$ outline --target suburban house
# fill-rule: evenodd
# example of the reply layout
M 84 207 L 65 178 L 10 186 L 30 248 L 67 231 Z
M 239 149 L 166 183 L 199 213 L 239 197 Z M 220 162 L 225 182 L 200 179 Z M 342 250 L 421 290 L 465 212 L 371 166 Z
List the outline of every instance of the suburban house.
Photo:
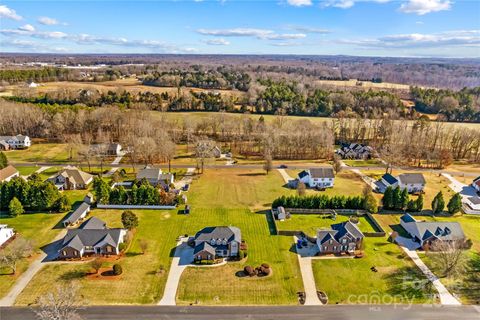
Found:
M 329 188 L 334 186 L 334 172 L 332 167 L 321 167 L 317 168 L 313 168 L 301 171 L 298 175 L 298 179 L 302 182 L 307 186 L 311 188 Z
M 52 177 L 47 180 L 54 182 L 58 189 L 62 190 L 66 190 L 87 189 L 88 184 L 92 182 L 94 176 L 82 171 L 75 167 L 68 166 L 64 169 Z
M 124 242 L 124 239 L 127 231 L 125 229 L 115 228 L 111 229 L 107 228 L 105 222 L 93 217 L 86 221 L 77 229 L 69 229 L 63 239 L 61 247 L 58 253 L 58 259 L 64 259 L 81 258 L 87 255 L 118 255 L 120 252 L 119 245 Z
M 15 177 L 19 177 L 19 173 L 12 165 L 8 165 L 8 166 L 2 169 L 0 169 L 0 182 L 8 182 Z
M 321 229 L 317 231 L 317 245 L 321 254 L 330 254 L 353 253 L 355 250 L 360 249 L 364 236 L 356 224 L 349 221 L 331 225 L 331 229 Z
M 146 179 L 152 186 L 156 186 L 160 184 L 165 187 L 167 187 L 174 182 L 174 175 L 171 173 L 162 173 L 162 170 L 159 168 L 154 168 L 147 166 L 146 167 L 142 169 L 137 173 L 136 178 L 138 180 Z
M 216 146 L 212 149 L 212 153 L 215 158 L 220 158 L 222 153 L 221 154 L 221 149 L 217 146 Z
M 340 148 L 335 151 L 335 153 L 339 155 L 342 159 L 368 159 L 372 158 L 373 154 L 373 150 L 374 149 L 369 146 L 357 143 L 343 143 Z
M 1 144 L 0 148 L 5 149 L 3 150 L 16 149 L 23 149 L 27 148 L 31 146 L 31 141 L 29 137 L 24 135 L 20 135 L 12 136 L 0 136 L 0 144 Z M 4 148 L 7 146 L 8 144 L 8 148 Z
M 198 232 L 193 239 L 194 247 L 194 260 L 212 260 L 219 257 L 237 257 L 239 253 L 241 244 L 241 232 L 239 228 L 235 227 L 218 226 L 216 227 L 207 227 Z
M 95 144 L 90 147 L 91 151 L 105 155 L 111 155 L 116 156 L 120 155 L 122 148 L 121 144 L 115 143 L 105 143 L 103 144 Z
M 4 244 L 10 239 L 14 237 L 15 232 L 14 232 L 13 228 L 9 228 L 8 225 L 4 224 L 1 224 L 0 227 L 0 247 Z
M 426 184 L 426 181 L 423 174 L 417 173 L 407 173 L 401 174 L 397 177 L 395 177 L 389 173 L 385 173 L 376 183 L 378 191 L 382 193 L 386 190 L 387 187 L 396 188 L 397 186 L 401 189 L 407 189 L 409 193 L 418 193 L 423 192 Z
M 420 247 L 424 247 L 426 245 L 430 245 L 438 240 L 449 241 L 465 241 L 465 236 L 461 225 L 457 222 L 435 222 L 417 221 L 414 217 L 407 213 L 400 218 L 400 224 L 412 238 L 414 242 L 418 243 Z
M 71 226 L 76 224 L 85 218 L 90 211 L 90 206 L 87 202 L 82 202 L 80 206 L 71 213 L 63 222 L 64 227 L 66 227 Z
M 474 189 L 478 192 L 480 192 L 480 177 L 477 177 L 477 178 L 473 180 L 472 184 L 471 184 Z

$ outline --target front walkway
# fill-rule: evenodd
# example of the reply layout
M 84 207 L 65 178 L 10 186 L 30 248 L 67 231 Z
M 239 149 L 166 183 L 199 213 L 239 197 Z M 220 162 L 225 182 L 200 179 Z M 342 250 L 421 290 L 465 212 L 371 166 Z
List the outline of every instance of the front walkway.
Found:
M 443 305 L 461 305 L 461 302 L 453 296 L 433 273 L 424 263 L 420 258 L 415 250 L 411 250 L 405 247 L 400 246 L 405 253 L 410 257 L 417 266 L 424 274 L 427 278 L 433 285 L 438 292 L 440 299 L 440 303 Z
M 114 160 L 111 164 L 112 165 L 116 165 L 120 164 L 121 160 L 126 153 L 122 151 L 120 153 Z M 104 175 L 107 176 L 107 177 L 113 175 L 117 170 L 118 172 L 119 167 L 113 167 Z
M 19 276 L 14 285 L 7 294 L 0 301 L 0 306 L 4 307 L 7 306 L 13 306 L 17 298 L 24 289 L 33 278 L 42 268 L 44 264 L 54 259 L 57 255 L 57 246 L 58 242 L 65 236 L 66 230 L 64 229 L 56 236 L 52 244 L 48 245 L 44 249 L 37 259 L 32 262 L 26 271 Z

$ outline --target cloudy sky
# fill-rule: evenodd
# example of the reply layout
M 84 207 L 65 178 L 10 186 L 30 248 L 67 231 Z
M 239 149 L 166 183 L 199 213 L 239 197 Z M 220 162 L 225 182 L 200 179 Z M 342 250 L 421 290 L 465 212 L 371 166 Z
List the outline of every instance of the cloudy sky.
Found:
M 279 0 L 247 1 L 243 0 L 149 1 L 28 1 L 17 0 L 0 2 L 0 52 L 108 53 L 210 53 L 233 54 L 301 54 L 381 56 L 454 57 L 480 57 L 480 0 Z

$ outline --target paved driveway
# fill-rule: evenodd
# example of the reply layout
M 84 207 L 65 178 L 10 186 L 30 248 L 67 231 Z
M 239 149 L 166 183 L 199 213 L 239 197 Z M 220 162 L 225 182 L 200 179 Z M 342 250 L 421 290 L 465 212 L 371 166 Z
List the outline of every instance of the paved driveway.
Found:
M 187 245 L 188 238 L 182 238 L 178 243 L 172 261 L 165 288 L 163 298 L 159 301 L 158 305 L 168 305 L 172 306 L 176 305 L 176 295 L 181 275 L 187 266 L 191 264 L 193 255 L 193 251 L 194 249 Z
M 285 182 L 286 183 L 288 184 L 290 180 L 294 180 L 294 178 L 293 178 L 287 173 L 285 169 L 277 169 L 278 171 L 281 175 Z
M 302 277 L 303 284 L 305 292 L 305 305 L 323 305 L 319 298 L 318 298 L 316 285 L 312 267 L 312 257 L 307 255 L 314 253 L 313 246 L 303 249 L 302 247 L 301 252 L 297 252 L 297 256 L 299 264 Z M 298 239 L 295 235 L 294 238 L 295 244 Z

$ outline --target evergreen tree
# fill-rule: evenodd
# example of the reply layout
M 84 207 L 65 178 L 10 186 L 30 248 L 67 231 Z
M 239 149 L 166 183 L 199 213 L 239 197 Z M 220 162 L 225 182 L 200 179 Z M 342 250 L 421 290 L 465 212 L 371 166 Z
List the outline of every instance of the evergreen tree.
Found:
M 424 198 L 423 194 L 420 194 L 416 200 L 415 203 L 416 201 L 416 211 L 421 212 L 423 210 L 424 202 Z
M 406 209 L 407 206 L 409 202 L 409 196 L 407 188 L 404 188 L 401 193 L 400 196 L 400 209 L 402 210 Z
M 103 204 L 108 204 L 110 199 L 110 190 L 111 190 L 107 182 L 106 182 L 102 179 L 99 177 L 95 177 L 93 183 L 93 187 L 97 201 L 98 203 Z
M 0 169 L 2 169 L 8 166 L 8 160 L 6 156 L 3 152 L 0 152 Z
M 445 202 L 443 197 L 443 193 L 440 191 L 434 198 L 432 202 L 432 210 L 434 214 L 439 213 L 440 213 L 444 210 L 445 204 Z
M 131 211 L 124 211 L 121 217 L 122 223 L 124 227 L 125 228 L 129 230 L 136 228 L 138 225 L 138 217 Z
M 24 213 L 25 212 L 22 203 L 15 197 L 10 201 L 9 206 L 9 214 L 14 217 Z
M 413 212 L 417 211 L 417 206 L 415 201 L 413 200 L 409 200 L 407 205 L 406 207 L 406 211 L 411 212 Z
M 372 192 L 371 191 L 365 196 L 364 203 L 364 209 L 368 211 L 373 214 L 378 212 L 378 206 L 377 201 Z
M 459 193 L 455 193 L 457 194 L 454 194 L 448 203 L 447 208 L 448 208 L 448 212 L 453 215 L 454 214 L 460 211 L 462 206 L 462 198 L 460 194 Z
M 396 187 L 393 191 L 393 196 L 392 205 L 393 209 L 400 210 L 402 209 L 402 202 L 401 195 L 401 191 L 399 187 Z
M 393 207 L 393 190 L 390 186 L 388 187 L 387 187 L 384 193 L 382 201 L 384 209 L 392 209 Z

